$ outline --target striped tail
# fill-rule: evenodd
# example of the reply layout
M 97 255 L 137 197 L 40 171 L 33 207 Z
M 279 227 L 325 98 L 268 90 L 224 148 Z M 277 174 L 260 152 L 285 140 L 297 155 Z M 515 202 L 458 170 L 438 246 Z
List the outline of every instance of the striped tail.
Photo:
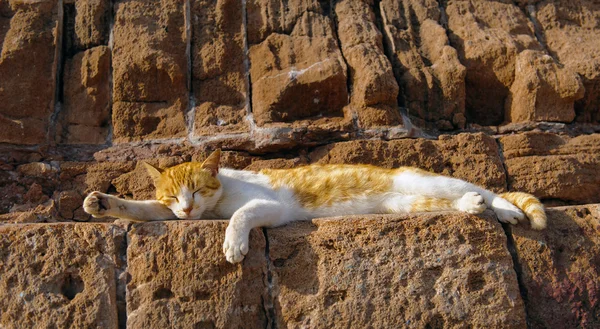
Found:
M 531 227 L 536 230 L 541 230 L 546 228 L 547 224 L 547 219 L 543 205 L 537 198 L 530 194 L 521 192 L 510 192 L 499 195 L 503 198 L 507 200 L 522 210 L 529 219 L 531 224 Z

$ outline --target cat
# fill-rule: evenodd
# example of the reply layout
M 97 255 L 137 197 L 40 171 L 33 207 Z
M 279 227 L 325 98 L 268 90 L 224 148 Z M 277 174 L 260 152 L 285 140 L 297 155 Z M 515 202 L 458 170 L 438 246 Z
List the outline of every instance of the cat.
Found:
M 227 262 L 240 263 L 249 250 L 249 232 L 256 227 L 276 227 L 292 221 L 331 216 L 378 213 L 407 213 L 428 211 L 457 210 L 477 215 L 490 206 L 501 222 L 516 224 L 528 216 L 532 229 L 543 230 L 547 221 L 543 205 L 532 195 L 519 192 L 512 192 L 499 195 L 465 181 L 440 175 L 416 168 L 406 167 L 387 169 L 369 165 L 320 165 L 316 164 L 290 169 L 265 169 L 257 172 L 219 168 L 220 150 L 216 150 L 202 163 L 188 162 L 162 170 L 144 162 L 156 188 L 156 200 L 138 201 L 123 199 L 96 191 L 89 194 L 85 199 L 83 205 L 85 211 L 95 217 L 118 217 L 135 220 L 205 219 L 230 218 L 224 240 L 223 249 Z

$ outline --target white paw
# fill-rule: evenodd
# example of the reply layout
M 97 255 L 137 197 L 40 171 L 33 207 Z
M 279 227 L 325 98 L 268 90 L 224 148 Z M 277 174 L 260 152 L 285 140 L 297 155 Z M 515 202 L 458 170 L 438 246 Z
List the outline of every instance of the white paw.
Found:
M 479 193 L 475 192 L 466 192 L 457 202 L 457 208 L 462 211 L 472 214 L 478 214 L 483 212 L 487 207 L 483 198 Z
M 225 255 L 228 262 L 233 264 L 238 263 L 242 261 L 249 250 L 249 234 L 234 229 L 230 226 L 227 227 L 224 243 L 223 246 L 223 251 Z
M 112 196 L 96 191 L 91 193 L 84 199 L 83 206 L 85 212 L 92 215 L 94 217 L 99 218 L 107 216 L 107 212 L 111 209 L 111 205 L 108 199 Z
M 492 208 L 501 222 L 515 224 L 524 219 L 525 219 L 525 216 L 521 210 L 517 207 L 505 199 L 500 197 L 496 197 L 492 203 Z

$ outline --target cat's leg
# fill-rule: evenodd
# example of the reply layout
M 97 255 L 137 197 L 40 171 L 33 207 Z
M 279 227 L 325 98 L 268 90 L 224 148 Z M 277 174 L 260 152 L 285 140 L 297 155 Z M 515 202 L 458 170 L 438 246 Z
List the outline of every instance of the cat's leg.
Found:
M 91 193 L 84 199 L 83 206 L 86 212 L 96 218 L 109 217 L 115 217 L 143 221 L 152 221 L 159 220 L 176 219 L 176 217 L 169 208 L 155 200 L 140 201 L 123 199 L 96 191 Z
M 479 193 L 473 192 L 467 192 L 460 198 L 453 200 L 417 195 L 403 195 L 399 194 L 391 195 L 382 202 L 382 212 L 389 213 L 404 213 L 425 212 L 451 210 L 457 210 L 473 214 L 478 214 L 482 212 L 487 208 L 483 198 Z
M 227 227 L 223 247 L 223 251 L 228 262 L 233 263 L 241 262 L 249 250 L 249 235 L 252 228 L 269 226 L 270 227 L 284 224 L 285 206 L 278 202 L 269 200 L 252 200 L 237 210 L 232 216 Z
M 505 222 L 517 224 L 519 220 L 523 220 L 525 216 L 521 210 L 511 203 L 492 192 L 475 185 L 459 179 L 433 174 L 424 174 L 417 171 L 404 171 L 394 177 L 394 190 L 402 193 L 447 199 L 455 201 L 461 199 L 468 193 L 473 192 L 480 195 L 488 206 L 494 211 L 501 222 Z

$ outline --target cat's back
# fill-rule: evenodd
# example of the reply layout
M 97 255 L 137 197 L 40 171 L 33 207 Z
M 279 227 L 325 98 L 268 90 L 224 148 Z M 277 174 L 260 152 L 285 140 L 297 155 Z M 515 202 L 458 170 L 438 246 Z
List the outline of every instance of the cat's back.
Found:
M 354 198 L 362 197 L 389 192 L 393 184 L 393 177 L 399 173 L 410 168 L 387 169 L 369 165 L 349 165 L 345 164 L 333 165 L 324 165 L 315 164 L 289 169 L 263 169 L 259 173 L 268 177 L 271 185 L 275 190 L 283 188 L 292 189 L 303 206 L 312 208 L 350 200 Z

